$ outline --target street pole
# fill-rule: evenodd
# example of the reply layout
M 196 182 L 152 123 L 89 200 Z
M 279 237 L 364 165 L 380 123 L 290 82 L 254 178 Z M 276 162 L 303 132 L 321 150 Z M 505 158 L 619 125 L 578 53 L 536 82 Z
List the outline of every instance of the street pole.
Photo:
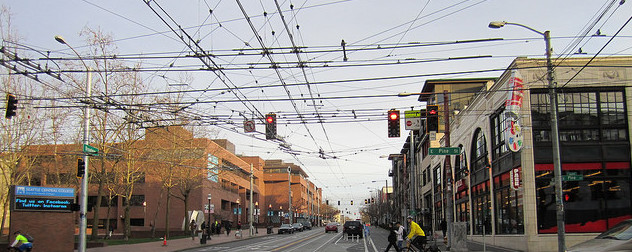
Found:
M 253 165 L 251 162 L 250 167 L 250 192 L 249 211 L 249 235 L 252 236 L 253 234 Z
M 87 224 L 87 214 L 89 167 L 89 154 L 85 146 L 88 145 L 90 140 L 89 135 L 90 113 L 91 91 L 92 87 L 91 78 L 91 71 L 77 51 L 65 41 L 63 37 L 58 35 L 54 37 L 56 41 L 69 47 L 78 57 L 86 69 L 87 77 L 87 85 L 86 94 L 89 101 L 84 108 L 84 118 L 83 141 L 83 157 L 85 168 L 81 183 L 80 206 L 79 240 L 78 249 L 79 252 L 86 252 Z
M 289 200 L 288 204 L 289 206 L 288 210 L 289 216 L 289 224 L 292 224 L 292 203 L 291 179 L 291 167 L 288 166 L 287 170 L 288 172 L 288 196 Z
M 448 239 L 447 247 L 450 248 L 452 240 L 453 230 L 452 223 L 453 225 L 453 204 L 452 197 L 453 199 L 452 177 L 451 156 L 447 154 L 445 161 L 446 187 L 446 218 L 448 235 L 447 239 Z M 448 91 L 444 89 L 444 110 L 445 132 L 445 146 L 450 147 L 450 124 L 449 104 L 448 100 L 449 98 Z
M 545 41 L 546 51 L 546 62 L 547 72 L 548 90 L 550 109 L 551 139 L 552 137 L 552 156 L 554 168 L 553 170 L 555 183 L 554 187 L 556 199 L 556 213 L 558 244 L 558 252 L 562 252 L 566 250 L 565 241 L 565 235 L 564 206 L 563 199 L 562 176 L 559 136 L 558 115 L 557 93 L 556 92 L 555 74 L 551 59 L 551 55 L 552 51 L 550 37 L 550 31 L 541 32 L 523 24 L 502 21 L 500 22 L 490 22 L 488 27 L 493 28 L 500 28 L 506 25 L 514 25 L 527 29 L 543 36 Z
M 410 191 L 411 195 L 410 196 L 410 204 L 409 215 L 412 215 L 412 213 L 416 209 L 415 204 L 416 194 L 415 196 L 416 190 L 416 184 L 415 186 L 416 178 L 415 165 L 415 161 L 414 154 L 415 156 L 414 147 L 414 134 L 412 129 L 410 132 L 410 169 L 410 178 L 411 176 L 410 183 L 411 186 Z M 417 216 L 413 216 L 416 222 L 417 221 L 415 217 Z
M 390 223 L 390 217 L 389 219 L 390 211 L 390 206 L 388 192 L 388 179 L 385 180 L 386 184 L 386 204 L 387 202 L 386 211 L 386 224 Z
M 558 231 L 557 233 L 558 237 L 558 251 L 562 252 L 566 250 L 565 245 L 565 234 L 564 211 L 562 177 L 561 160 L 559 146 L 560 146 L 559 139 L 558 114 L 558 107 L 554 71 L 551 59 L 551 54 L 552 50 L 550 42 L 550 31 L 545 31 L 543 34 L 545 39 L 546 47 L 547 75 L 550 105 L 551 111 L 550 115 L 553 159 L 555 184 L 556 206 L 556 215 Z
M 211 212 L 211 202 L 212 196 L 211 198 L 211 193 L 209 193 L 207 197 L 208 201 L 208 224 L 207 228 L 211 229 L 210 228 Z

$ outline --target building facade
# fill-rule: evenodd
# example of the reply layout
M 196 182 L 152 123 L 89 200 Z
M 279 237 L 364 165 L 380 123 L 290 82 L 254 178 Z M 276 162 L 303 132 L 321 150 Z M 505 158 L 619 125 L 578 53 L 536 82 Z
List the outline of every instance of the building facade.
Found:
M 445 105 L 443 90 L 447 90 L 449 127 L 442 127 L 435 136 L 423 131 L 413 138 L 414 153 L 410 148 L 403 148 L 401 153 L 393 155 L 393 181 L 405 174 L 399 170 L 410 171 L 419 183 L 412 184 L 420 191 L 414 197 L 412 209 L 417 208 L 416 217 L 425 223 L 431 222 L 436 229 L 438 222 L 448 214 L 452 214 L 454 221 L 467 223 L 468 239 L 525 251 L 557 251 L 556 201 L 554 190 L 551 131 L 546 63 L 544 59 L 517 58 L 497 80 L 481 80 L 478 90 L 470 92 L 468 97 L 455 97 L 456 89 L 450 90 L 446 86 L 463 87 L 463 80 L 438 80 L 426 82 L 422 92 L 436 94 L 419 96 L 419 100 L 428 104 Z M 630 190 L 630 105 L 627 98 L 632 95 L 629 85 L 632 79 L 631 57 L 609 57 L 596 59 L 574 58 L 555 63 L 557 90 L 559 136 L 563 181 L 563 199 L 565 212 L 566 246 L 570 246 L 590 238 L 624 220 L 632 217 Z M 446 147 L 446 128 L 450 137 L 449 147 L 461 147 L 461 155 L 445 156 L 428 155 L 428 149 L 432 147 Z M 452 182 L 452 213 L 446 212 L 447 184 L 450 178 Z M 406 162 L 409 155 L 414 155 L 413 163 Z M 442 113 L 441 126 L 447 114 Z M 468 100 L 460 105 L 455 102 Z M 395 194 L 400 192 L 395 185 Z
M 123 232 L 125 219 L 129 219 L 132 234 L 138 236 L 158 232 L 160 236 L 165 230 L 180 231 L 185 229 L 184 222 L 187 216 L 200 222 L 209 220 L 221 222 L 235 226 L 240 222 L 243 228 L 247 228 L 250 220 L 250 208 L 252 208 L 252 220 L 254 225 L 263 227 L 266 223 L 266 206 L 270 204 L 266 191 L 274 192 L 276 188 L 267 188 L 263 178 L 266 161 L 258 157 L 235 156 L 235 146 L 226 139 L 213 140 L 205 138 L 194 138 L 192 133 L 179 126 L 169 127 L 147 128 L 142 139 L 131 142 L 109 144 L 105 146 L 96 146 L 100 151 L 99 155 L 91 157 L 89 165 L 90 176 L 88 200 L 89 204 L 88 223 L 91 227 L 94 214 L 98 211 L 98 226 L 103 232 L 107 228 L 113 228 L 115 233 Z M 32 149 L 29 163 L 34 161 L 36 169 L 30 169 L 30 185 L 73 187 L 78 189 L 80 181 L 76 176 L 77 158 L 82 156 L 81 145 L 58 145 L 28 146 Z M 313 189 L 308 191 L 315 196 L 309 198 L 312 205 L 319 205 L 322 192 L 306 180 L 301 180 L 300 184 Z M 100 189 L 102 197 L 100 203 L 97 203 Z M 103 181 L 99 187 L 99 180 Z

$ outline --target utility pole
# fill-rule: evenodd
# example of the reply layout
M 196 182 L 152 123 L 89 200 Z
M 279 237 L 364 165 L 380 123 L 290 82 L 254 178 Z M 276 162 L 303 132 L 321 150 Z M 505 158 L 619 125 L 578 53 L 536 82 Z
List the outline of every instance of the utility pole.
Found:
M 249 211 L 249 235 L 252 236 L 253 234 L 253 165 L 251 162 L 250 167 L 250 192 Z
M 292 224 L 292 200 L 291 181 L 291 168 L 289 165 L 287 169 L 288 173 L 288 193 L 289 203 L 288 201 L 289 206 L 288 210 L 289 216 L 289 224 Z
M 448 251 L 451 246 L 452 237 L 453 233 L 453 210 L 452 177 L 451 156 L 447 155 L 445 158 L 446 189 L 446 217 L 448 236 L 448 244 L 447 242 Z M 444 89 L 444 107 L 445 135 L 445 146 L 450 148 L 450 116 L 449 101 L 448 103 L 449 96 L 448 91 Z

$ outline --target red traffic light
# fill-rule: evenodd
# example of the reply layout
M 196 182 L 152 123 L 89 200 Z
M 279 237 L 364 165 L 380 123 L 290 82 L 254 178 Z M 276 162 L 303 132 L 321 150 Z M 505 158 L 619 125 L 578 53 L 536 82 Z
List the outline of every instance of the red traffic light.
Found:
M 438 113 L 438 106 L 434 105 L 432 106 L 427 106 L 427 111 L 428 115 L 437 115 Z
M 274 116 L 270 115 L 269 114 L 266 118 L 267 123 L 273 123 L 275 119 Z
M 388 112 L 388 116 L 389 120 L 398 120 L 399 118 L 399 111 L 392 110 Z

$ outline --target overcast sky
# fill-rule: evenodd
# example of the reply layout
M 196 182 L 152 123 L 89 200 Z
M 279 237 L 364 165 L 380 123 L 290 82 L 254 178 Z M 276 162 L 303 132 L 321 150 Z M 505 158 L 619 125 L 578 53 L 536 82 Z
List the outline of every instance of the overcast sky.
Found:
M 277 1 L 282 12 L 280 16 L 274 1 L 160 0 L 152 1 L 149 6 L 142 0 L 79 1 L 61 0 L 0 0 L 11 11 L 13 28 L 20 36 L 22 45 L 41 52 L 51 51 L 51 57 L 72 58 L 72 52 L 54 40 L 54 35 L 61 35 L 84 56 L 88 56 L 85 37 L 79 36 L 83 28 L 98 29 L 114 37 L 118 55 L 141 56 L 124 60 L 130 67 L 140 62 L 144 81 L 155 91 L 188 90 L 183 99 L 191 104 L 184 111 L 189 114 L 216 115 L 224 123 L 217 136 L 235 143 L 237 154 L 256 155 L 266 159 L 278 159 L 301 165 L 330 202 L 340 201 L 354 212 L 369 195 L 369 190 L 384 186 L 391 162 L 381 156 L 399 152 L 408 133 L 402 128 L 402 138 L 387 138 L 386 110 L 393 108 L 404 110 L 425 108 L 414 96 L 402 98 L 393 95 L 402 92 L 419 92 L 427 79 L 497 77 L 501 72 L 483 70 L 504 69 L 516 56 L 544 57 L 544 43 L 541 35 L 516 26 L 493 29 L 486 27 L 490 21 L 506 21 L 524 24 L 540 31 L 551 30 L 554 57 L 591 57 L 603 48 L 599 56 L 632 55 L 632 26 L 627 26 L 606 46 L 608 42 L 632 15 L 631 3 L 620 5 L 620 1 L 544 1 L 477 0 L 405 1 L 363 0 Z M 202 60 L 185 56 L 193 53 L 168 26 L 183 28 L 205 52 L 213 54 L 208 60 L 224 71 L 192 71 L 204 67 Z M 279 148 L 279 142 L 265 141 L 262 115 L 274 111 L 279 117 L 278 133 L 291 145 L 292 155 Z M 256 119 L 258 133 L 243 133 L 243 119 Z M 34 51 L 24 50 L 26 56 L 41 57 Z M 291 53 L 292 45 L 302 48 L 299 54 Z M 226 93 L 227 86 L 243 88 Z M 184 79 L 187 86 L 172 86 Z M 262 54 L 262 47 L 269 48 L 268 55 Z M 587 54 L 573 55 L 580 48 Z M 608 36 L 590 36 L 598 31 Z M 304 63 L 304 68 L 297 67 L 299 61 Z M 211 89 L 208 93 L 195 90 Z M 201 123 L 212 122 L 206 117 Z M 148 56 L 167 56 L 155 59 Z M 354 199 L 354 207 L 347 205 Z M 346 43 L 343 52 L 341 41 Z

